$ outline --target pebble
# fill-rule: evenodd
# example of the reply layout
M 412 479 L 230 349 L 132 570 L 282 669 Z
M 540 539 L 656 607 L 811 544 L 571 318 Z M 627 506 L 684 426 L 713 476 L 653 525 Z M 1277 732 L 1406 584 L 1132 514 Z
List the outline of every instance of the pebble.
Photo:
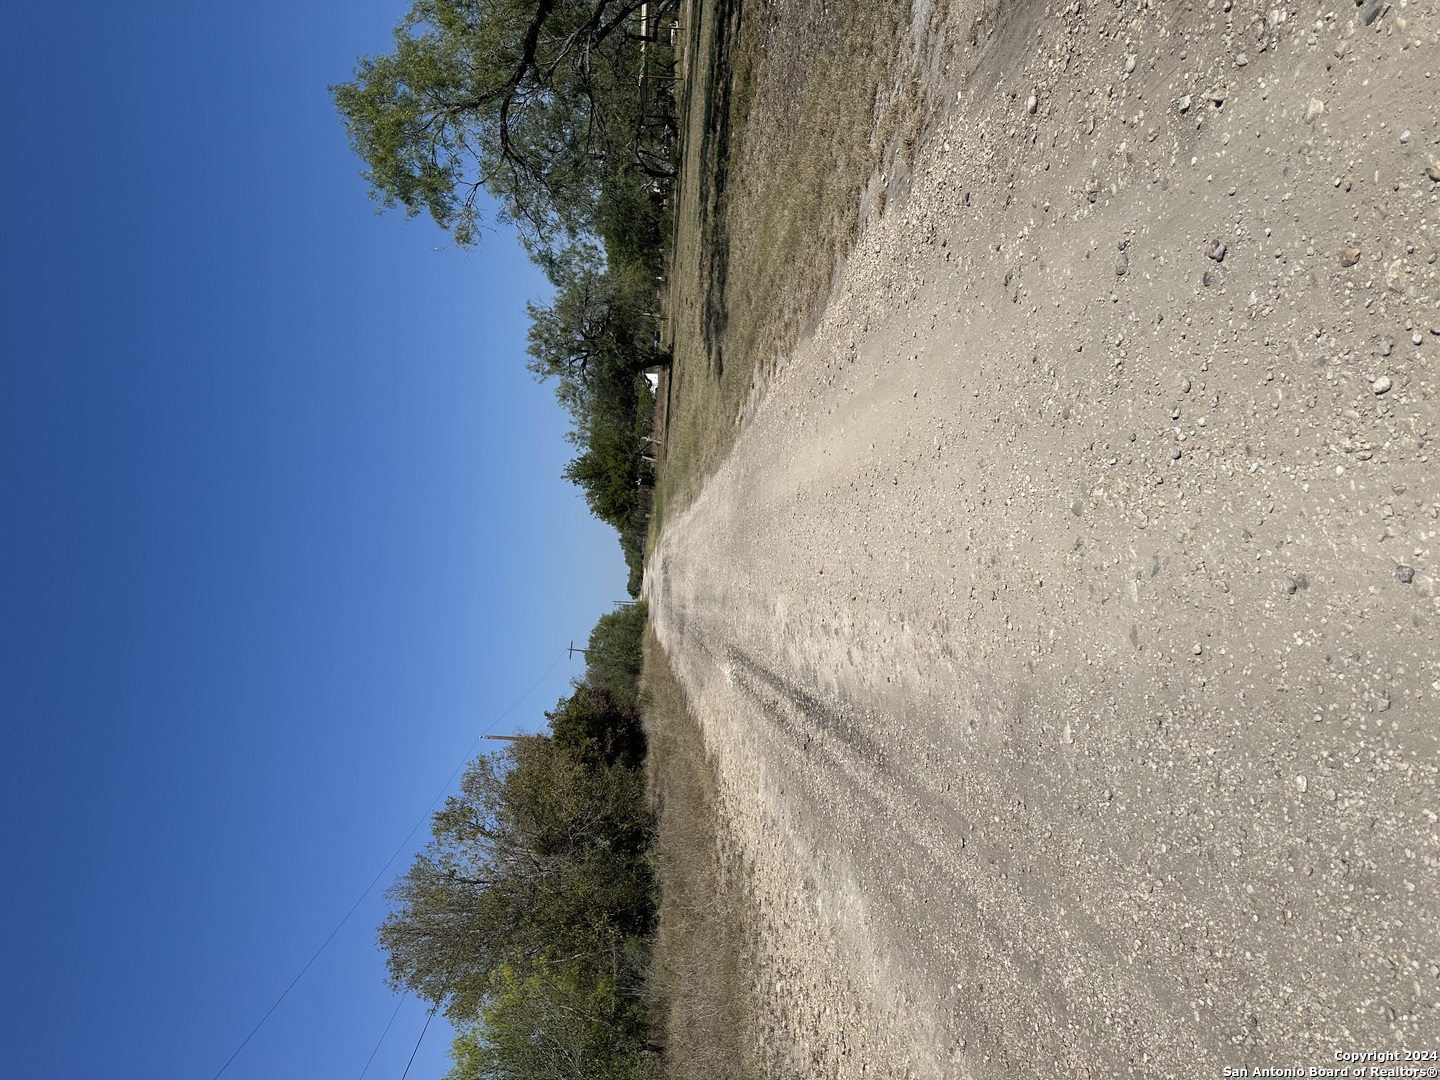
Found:
M 1133 73 L 1137 64 L 1137 58 L 1135 54 L 1131 54 L 1127 56 L 1124 67 L 1125 73 L 1128 74 Z
M 1038 97 L 1032 93 L 1028 98 L 1026 104 L 1027 113 L 1034 115 L 1036 113 L 1038 108 Z
M 1396 565 L 1396 578 L 1403 584 L 1411 584 L 1414 578 L 1415 570 L 1411 567 L 1404 564 Z
M 1197 643 L 1193 646 L 1192 651 L 1193 655 L 1198 656 L 1202 655 L 1203 649 L 1201 645 Z
M 1412 334 L 1412 343 L 1417 346 L 1422 345 L 1423 338 L 1421 334 L 1417 332 Z
M 1393 343 L 1387 340 L 1381 342 L 1379 353 L 1382 357 L 1387 357 L 1391 355 L 1393 347 Z
M 1182 455 L 1182 449 L 1176 448 L 1171 451 L 1171 456 L 1172 460 L 1177 460 L 1181 459 Z
M 1377 395 L 1382 395 L 1392 389 L 1393 383 L 1390 377 L 1382 375 L 1373 381 L 1371 389 L 1373 393 Z
M 1248 65 L 1248 56 L 1244 53 L 1240 53 L 1235 58 L 1235 65 L 1242 68 Z
M 1192 388 L 1192 382 L 1188 377 L 1181 380 L 1181 389 L 1182 393 L 1189 393 Z
M 1188 112 L 1192 103 L 1192 99 L 1191 95 L 1186 95 L 1177 100 L 1178 111 L 1182 114 Z
M 1308 783 L 1307 778 L 1303 775 L 1297 775 L 1295 778 L 1295 786 L 1300 793 L 1305 793 L 1308 788 Z
M 1440 160 L 1432 159 L 1428 164 L 1425 170 L 1426 175 L 1433 181 L 1440 182 Z
M 1125 254 L 1122 253 L 1117 257 L 1114 269 L 1117 277 L 1122 277 L 1128 272 L 1128 260 Z
M 1359 261 L 1361 253 L 1358 248 L 1350 247 L 1341 249 L 1339 256 L 1340 265 L 1347 268 L 1356 265 Z
M 1282 584 L 1284 592 L 1288 595 L 1293 595 L 1297 592 L 1298 584 L 1294 578 L 1286 576 L 1283 580 Z
M 1408 144 L 1411 137 L 1411 133 L 1408 129 L 1401 132 L 1399 139 L 1402 144 Z
M 1324 106 L 1323 102 L 1316 98 L 1311 98 L 1308 104 L 1304 119 L 1306 124 L 1312 124 L 1324 111 Z
M 1228 250 L 1226 245 L 1222 242 L 1217 240 L 1207 254 L 1209 258 L 1217 262 L 1223 261 Z

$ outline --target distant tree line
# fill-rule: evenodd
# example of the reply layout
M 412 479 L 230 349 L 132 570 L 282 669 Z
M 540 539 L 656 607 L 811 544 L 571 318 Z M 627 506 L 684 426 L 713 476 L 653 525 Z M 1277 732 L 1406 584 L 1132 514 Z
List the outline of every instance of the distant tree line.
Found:
M 653 828 L 644 793 L 645 742 L 636 694 L 645 608 L 640 604 L 602 617 L 590 637 L 586 677 L 548 714 L 549 734 L 523 739 L 469 764 L 458 793 L 433 817 L 431 842 L 389 892 L 392 910 L 379 931 L 394 989 L 405 988 L 445 1011 L 458 1030 L 449 1080 L 649 1080 L 660 1075 L 660 1059 L 651 1047 L 642 991 L 649 936 L 656 912 L 650 848 Z
M 556 290 L 548 305 L 530 305 L 529 368 L 539 379 L 556 379 L 558 398 L 574 419 L 571 438 L 579 451 L 564 475 L 582 488 L 591 513 L 617 528 L 630 570 L 630 592 L 638 596 L 646 510 L 642 446 L 653 417 L 654 400 L 642 373 L 670 362 L 658 344 L 656 317 L 665 244 L 671 229 L 665 198 L 674 169 L 668 81 L 649 78 L 673 64 L 667 44 L 638 40 L 640 0 L 417 0 L 395 30 L 392 52 L 359 60 L 353 81 L 330 87 L 375 199 L 410 215 L 426 212 L 461 245 L 477 243 L 483 226 L 478 198 L 487 191 Z M 646 5 L 651 28 L 671 12 L 674 0 Z

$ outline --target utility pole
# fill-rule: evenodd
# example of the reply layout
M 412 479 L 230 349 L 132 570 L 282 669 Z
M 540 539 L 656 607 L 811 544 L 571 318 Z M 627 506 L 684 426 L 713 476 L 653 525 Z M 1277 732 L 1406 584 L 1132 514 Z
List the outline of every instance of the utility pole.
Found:
M 588 662 L 588 650 L 586 649 L 575 647 L 572 640 L 568 649 L 571 660 L 576 652 L 586 656 Z

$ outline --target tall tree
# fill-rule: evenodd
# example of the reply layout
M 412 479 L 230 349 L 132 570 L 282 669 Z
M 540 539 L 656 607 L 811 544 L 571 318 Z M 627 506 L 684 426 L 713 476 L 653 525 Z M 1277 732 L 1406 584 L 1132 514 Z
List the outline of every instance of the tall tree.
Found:
M 661 1080 L 663 1074 L 658 1057 L 647 1049 L 645 1016 L 638 996 L 624 992 L 612 974 L 543 967 L 525 972 L 508 965 L 499 973 L 496 990 L 478 1024 L 462 1025 L 450 1051 L 455 1065 L 445 1080 Z
M 417 0 L 394 32 L 394 50 L 359 60 L 353 81 L 330 87 L 355 149 L 366 164 L 373 195 L 386 206 L 401 206 L 409 215 L 425 211 L 464 244 L 478 239 L 480 191 L 490 191 L 542 264 L 569 238 L 594 233 L 594 213 L 606 172 L 638 160 L 640 50 L 625 31 L 642 0 Z
M 656 320 L 645 308 L 655 302 L 654 283 L 637 280 L 637 275 L 616 267 L 594 244 L 577 244 L 566 250 L 566 257 L 554 266 L 551 276 L 556 289 L 549 305 L 528 304 L 531 321 L 527 351 L 531 357 L 528 366 L 540 381 L 554 376 L 562 381 L 593 378 L 604 368 L 615 368 L 625 375 L 635 375 L 650 367 L 669 365 L 670 357 L 656 342 Z
M 389 893 L 394 907 L 379 931 L 394 988 L 406 987 L 423 999 L 442 1004 L 455 1019 L 475 1018 L 493 990 L 495 974 L 507 963 L 564 962 L 585 956 L 612 956 L 624 940 L 647 930 L 651 914 L 650 871 L 642 856 L 648 845 L 650 820 L 644 806 L 643 779 L 636 769 L 591 764 L 549 738 L 524 739 L 502 753 L 478 758 L 463 775 L 460 795 L 449 798 L 432 823 L 433 840 Z
M 587 685 L 606 690 L 621 701 L 637 702 L 643 658 L 643 637 L 648 617 L 648 605 L 641 601 L 600 616 L 590 634 L 587 645 L 585 681 Z
M 587 655 L 586 682 L 576 685 L 570 697 L 560 700 L 554 711 L 546 713 L 555 741 L 585 762 L 638 768 L 644 760 L 646 741 L 632 680 L 619 690 L 593 681 L 597 663 L 596 647 L 593 633 Z

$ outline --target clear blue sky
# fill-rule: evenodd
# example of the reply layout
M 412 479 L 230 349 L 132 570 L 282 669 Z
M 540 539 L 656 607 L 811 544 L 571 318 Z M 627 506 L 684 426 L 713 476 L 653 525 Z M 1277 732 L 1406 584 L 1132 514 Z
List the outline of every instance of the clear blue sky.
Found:
M 525 299 L 543 296 L 543 283 L 504 234 L 474 254 L 455 253 L 429 221 L 375 216 L 325 86 L 347 78 L 359 54 L 384 50 L 402 2 L 53 4 L 8 4 L 0 70 L 5 127 L 0 370 L 0 825 L 6 953 L 0 973 L 0 1076 L 28 1080 L 209 1080 L 419 819 L 477 734 L 625 592 L 618 543 L 563 480 L 565 417 L 524 369 Z M 378 888 L 226 1074 L 234 1080 L 356 1078 L 393 1008 L 373 932 L 385 909 Z M 414 1002 L 404 1008 L 368 1076 L 398 1080 L 424 1017 Z M 577 672 L 568 657 L 499 731 L 537 726 Z M 441 1076 L 450 1032 L 437 1023 L 410 1076 Z

